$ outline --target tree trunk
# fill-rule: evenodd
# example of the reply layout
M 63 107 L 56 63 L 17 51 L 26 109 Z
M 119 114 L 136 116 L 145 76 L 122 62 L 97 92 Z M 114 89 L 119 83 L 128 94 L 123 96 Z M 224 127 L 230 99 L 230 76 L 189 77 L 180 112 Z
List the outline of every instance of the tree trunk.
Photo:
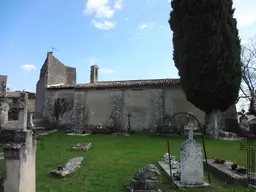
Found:
M 210 114 L 206 114 L 206 131 L 209 137 L 209 138 L 214 139 L 219 139 L 219 129 L 220 115 L 220 111 L 218 110 L 213 110 Z

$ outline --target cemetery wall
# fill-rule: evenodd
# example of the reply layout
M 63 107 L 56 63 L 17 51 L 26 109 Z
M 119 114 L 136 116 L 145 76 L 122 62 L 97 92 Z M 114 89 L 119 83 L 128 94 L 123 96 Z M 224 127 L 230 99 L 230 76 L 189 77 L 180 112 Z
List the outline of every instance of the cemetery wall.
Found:
M 197 108 L 187 100 L 185 95 L 181 87 L 177 86 L 172 88 L 166 89 L 164 91 L 164 113 L 167 114 L 172 114 L 180 112 L 189 112 L 196 116 L 198 119 L 200 123 L 204 124 L 205 114 L 204 112 Z
M 94 125 L 100 124 L 104 125 L 108 125 L 111 116 L 115 118 L 117 123 L 121 129 L 125 130 L 127 129 L 128 121 L 127 114 L 131 113 L 131 126 L 133 130 L 142 131 L 145 129 L 153 129 L 162 123 L 163 118 L 166 114 L 170 115 L 177 112 L 190 112 L 196 116 L 200 121 L 202 123 L 204 123 L 204 113 L 196 108 L 190 103 L 186 99 L 180 86 L 173 86 L 175 87 L 166 88 L 120 89 L 104 89 L 100 90 L 94 89 L 59 89 L 47 90 L 46 97 L 44 116 L 50 117 L 53 113 L 54 103 L 57 98 L 64 98 L 68 103 L 68 109 L 60 119 L 61 124 L 70 124 L 71 122 L 77 127 L 83 128 L 85 124 Z
M 61 115 L 60 118 L 60 124 L 71 124 L 72 120 L 73 109 L 74 103 L 74 90 L 58 90 L 54 91 L 48 91 L 46 92 L 44 105 L 43 116 L 49 118 L 49 120 L 53 120 L 54 109 L 54 105 L 55 101 L 59 98 L 61 99 L 64 98 L 66 103 L 66 110 L 62 117 Z

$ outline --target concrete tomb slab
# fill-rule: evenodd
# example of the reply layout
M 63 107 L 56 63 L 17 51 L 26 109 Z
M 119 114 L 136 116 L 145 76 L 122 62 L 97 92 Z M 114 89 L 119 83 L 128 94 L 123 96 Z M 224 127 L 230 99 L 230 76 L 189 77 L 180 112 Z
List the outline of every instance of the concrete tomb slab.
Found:
M 90 143 L 79 143 L 73 147 L 72 146 L 72 150 L 77 151 L 88 151 L 92 146 L 92 144 Z
M 70 136 L 87 136 L 92 134 L 89 133 L 81 134 L 77 133 L 69 133 L 65 135 Z
M 77 168 L 79 168 L 81 164 L 84 159 L 84 157 L 77 157 L 70 159 L 66 164 L 64 167 L 58 167 L 57 169 L 50 171 L 50 174 L 54 176 L 60 177 L 64 177 L 69 175 L 75 172 Z
M 152 164 L 148 164 L 137 171 L 130 183 L 127 187 L 127 190 L 131 192 L 161 192 L 161 190 L 157 187 L 158 181 L 158 177 L 160 174 L 160 173 L 156 167 L 156 166 Z
M 35 130 L 35 134 L 38 136 L 42 136 L 49 135 L 49 134 L 59 131 L 56 129 L 52 130 L 49 131 L 45 130 L 44 131 L 40 130 L 39 131 Z
M 224 180 L 228 183 L 233 184 L 245 185 L 246 187 L 247 179 L 247 174 L 242 174 L 238 173 L 234 170 L 231 169 L 231 165 L 234 163 L 232 161 L 226 160 L 224 164 L 219 164 L 214 162 L 216 161 L 213 159 L 208 159 L 207 161 L 209 170 L 214 173 L 217 177 Z M 204 161 L 204 165 L 206 165 L 205 159 Z
M 210 186 L 207 182 L 203 182 L 203 184 L 199 185 L 185 185 L 180 182 L 180 180 L 175 180 L 173 177 L 171 177 L 170 172 L 169 164 L 164 161 L 159 161 L 158 163 L 159 165 L 169 177 L 170 177 L 173 178 L 173 181 L 175 185 L 179 188 L 199 188 L 210 187 Z M 172 169 L 171 172 L 172 175 L 176 174 L 179 170 L 180 169 L 174 168 L 176 169 Z

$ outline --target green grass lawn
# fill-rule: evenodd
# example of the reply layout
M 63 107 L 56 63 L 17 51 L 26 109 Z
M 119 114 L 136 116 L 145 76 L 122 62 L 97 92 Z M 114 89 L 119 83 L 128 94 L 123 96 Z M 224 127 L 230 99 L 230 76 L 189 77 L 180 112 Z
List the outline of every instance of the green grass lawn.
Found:
M 37 192 L 58 192 L 62 191 L 69 192 L 121 192 L 128 183 L 138 169 L 149 163 L 156 164 L 158 161 L 163 159 L 163 155 L 167 152 L 166 139 L 161 137 L 146 135 L 134 135 L 129 137 L 121 136 L 92 135 L 84 137 L 70 136 L 66 136 L 62 133 L 56 133 L 46 136 L 42 136 L 38 139 L 37 150 L 37 164 L 36 168 L 37 174 Z M 232 160 L 240 164 L 245 165 L 246 161 L 246 155 L 244 151 L 240 151 L 239 141 L 223 141 L 205 140 L 208 158 L 213 158 L 218 157 Z M 80 169 L 77 170 L 76 173 L 64 179 L 54 178 L 49 175 L 50 170 L 64 165 L 70 158 L 81 156 L 85 157 Z M 212 181 L 211 188 L 198 190 L 186 190 L 189 191 L 234 192 L 248 191 L 247 189 L 239 186 L 228 185 L 211 175 Z M 91 142 L 94 146 L 87 152 L 75 152 L 71 151 L 71 147 L 80 142 Z M 164 192 L 173 191 L 179 191 L 171 186 L 165 173 L 161 171 L 160 183 L 160 187 Z M 179 157 L 179 147 L 185 138 L 170 138 L 171 154 Z M 0 166 L 3 171 L 3 160 Z

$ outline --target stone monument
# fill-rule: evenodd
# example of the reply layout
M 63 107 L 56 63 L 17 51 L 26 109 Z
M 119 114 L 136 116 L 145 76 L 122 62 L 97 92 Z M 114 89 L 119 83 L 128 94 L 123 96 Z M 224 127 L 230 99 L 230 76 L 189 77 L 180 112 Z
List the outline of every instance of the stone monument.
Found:
M 0 131 L 0 143 L 4 144 L 4 155 L 6 171 L 6 175 L 4 179 L 4 192 L 36 192 L 36 173 L 35 169 L 36 161 L 36 141 L 34 138 L 31 130 L 27 130 L 27 111 L 26 111 L 28 103 L 27 101 L 28 95 L 27 93 L 24 93 L 20 99 L 20 101 L 17 107 L 20 109 L 18 124 L 18 127 L 15 129 L 8 129 Z
M 184 127 L 186 128 L 184 129 L 189 131 L 189 135 L 187 140 L 181 145 L 180 150 L 180 181 L 181 187 L 195 187 L 209 185 L 204 182 L 203 165 L 203 158 L 202 149 L 200 145 L 193 138 L 193 131 L 197 129 L 194 124 L 190 121 L 189 126 Z

